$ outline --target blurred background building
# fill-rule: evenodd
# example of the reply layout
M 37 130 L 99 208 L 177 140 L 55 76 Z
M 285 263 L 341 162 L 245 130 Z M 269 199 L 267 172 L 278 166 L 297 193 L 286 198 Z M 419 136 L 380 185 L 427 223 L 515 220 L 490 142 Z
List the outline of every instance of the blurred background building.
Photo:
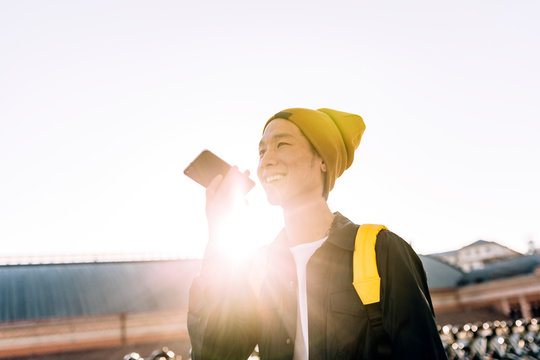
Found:
M 433 303 L 439 324 L 463 324 L 468 322 L 519 319 L 529 319 L 540 316 L 540 256 L 535 253 L 523 255 L 494 243 L 479 241 L 451 253 L 427 255 L 421 257 L 426 271 Z M 474 260 L 474 254 L 478 254 L 479 260 Z
M 520 257 L 522 254 L 499 244 L 495 242 L 479 240 L 471 244 L 457 250 L 435 254 L 432 255 L 467 272 L 468 271 L 484 268 L 486 264 L 517 257 Z
M 0 359 L 121 359 L 123 355 L 135 351 L 144 355 L 161 346 L 168 346 L 185 359 L 189 358 L 189 341 L 186 324 L 189 285 L 200 269 L 200 260 L 149 260 L 127 261 L 113 259 L 97 261 L 81 258 L 66 262 L 55 258 L 47 259 L 3 259 L 5 264 L 0 266 Z M 433 303 L 439 325 L 538 317 L 540 313 L 540 256 L 535 250 L 524 255 L 492 242 L 478 241 L 461 249 L 451 252 L 421 256 L 427 275 Z
M 188 289 L 200 266 L 200 260 L 154 260 L 149 261 L 135 261 L 32 264 L 0 266 L 0 358 L 24 358 L 37 355 L 56 354 L 49 359 L 62 359 L 60 353 L 77 352 L 77 356 L 67 354 L 65 359 L 122 359 L 124 354 L 134 351 L 147 355 L 153 350 L 170 343 L 182 348 L 175 351 L 188 359 L 189 342 L 186 325 Z

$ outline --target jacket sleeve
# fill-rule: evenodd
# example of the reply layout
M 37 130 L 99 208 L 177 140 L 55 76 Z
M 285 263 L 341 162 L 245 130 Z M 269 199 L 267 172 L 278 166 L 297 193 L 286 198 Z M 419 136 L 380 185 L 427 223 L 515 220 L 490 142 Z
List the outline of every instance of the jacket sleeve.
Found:
M 187 324 L 192 347 L 192 360 L 234 359 L 247 359 L 252 352 L 257 341 L 257 329 L 256 302 L 246 277 L 241 275 L 248 273 L 244 270 L 233 272 L 228 265 L 219 262 L 218 257 L 205 258 L 201 274 L 193 281 L 190 292 Z
M 432 360 L 447 359 L 436 325 L 425 272 L 421 260 L 411 247 L 401 238 L 389 231 L 384 230 L 379 233 L 376 244 L 377 264 L 381 281 L 381 308 L 384 328 L 391 338 L 393 359 L 419 359 Z

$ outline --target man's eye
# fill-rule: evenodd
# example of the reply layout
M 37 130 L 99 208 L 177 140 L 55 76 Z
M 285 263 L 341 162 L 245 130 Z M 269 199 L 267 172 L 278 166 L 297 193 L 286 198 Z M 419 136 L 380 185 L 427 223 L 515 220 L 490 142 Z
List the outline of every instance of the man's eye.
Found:
M 283 142 L 279 142 L 277 145 L 278 149 L 279 148 L 283 146 L 290 145 L 289 143 Z
M 259 157 L 262 157 L 264 155 L 265 151 L 264 149 L 260 149 L 259 152 Z

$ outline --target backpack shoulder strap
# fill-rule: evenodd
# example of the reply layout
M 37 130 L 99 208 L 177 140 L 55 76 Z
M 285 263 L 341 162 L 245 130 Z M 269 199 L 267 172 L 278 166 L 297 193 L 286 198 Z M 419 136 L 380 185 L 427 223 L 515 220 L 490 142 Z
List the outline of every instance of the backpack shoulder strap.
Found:
M 387 229 L 384 225 L 364 224 L 359 227 L 356 237 L 354 253 L 353 254 L 353 284 L 364 305 L 380 302 L 380 278 L 378 272 L 376 260 L 375 245 L 378 233 L 383 229 Z
M 380 279 L 377 267 L 375 247 L 378 233 L 382 230 L 387 229 L 384 225 L 364 224 L 359 227 L 356 237 L 354 253 L 353 254 L 353 284 L 363 304 L 365 305 L 371 328 L 376 339 L 377 345 L 377 359 L 390 359 L 391 355 L 391 342 L 390 338 L 384 329 L 382 319 L 382 312 L 380 302 Z

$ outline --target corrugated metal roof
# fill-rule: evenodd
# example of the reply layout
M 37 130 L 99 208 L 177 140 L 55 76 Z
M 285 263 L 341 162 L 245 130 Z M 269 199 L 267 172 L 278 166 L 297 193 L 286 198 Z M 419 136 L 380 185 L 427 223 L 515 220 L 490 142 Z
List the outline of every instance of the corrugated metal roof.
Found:
M 199 272 L 200 260 L 180 260 L 174 261 L 125 262 L 113 263 L 55 264 L 32 265 L 0 266 L 0 322 L 91 315 L 125 312 L 134 312 L 187 307 L 188 297 L 188 290 L 194 276 Z
M 540 266 L 540 256 L 536 255 L 526 255 L 515 258 L 500 261 L 486 265 L 483 269 L 475 270 L 468 273 L 464 274 L 463 278 L 459 281 L 458 285 L 464 285 L 480 283 L 492 280 L 506 278 L 520 275 L 524 275 L 533 273 L 536 267 Z

